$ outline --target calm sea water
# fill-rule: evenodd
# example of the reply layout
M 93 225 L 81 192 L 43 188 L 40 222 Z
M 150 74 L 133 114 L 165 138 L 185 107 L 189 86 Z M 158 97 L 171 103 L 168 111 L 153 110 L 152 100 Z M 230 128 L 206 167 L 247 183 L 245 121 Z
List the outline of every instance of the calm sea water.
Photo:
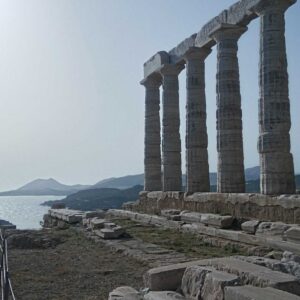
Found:
M 3 197 L 0 197 L 0 219 L 3 219 L 9 221 L 15 225 L 16 225 L 18 229 L 36 229 L 41 228 L 40 223 L 43 219 L 43 215 L 48 211 L 49 207 L 45 206 L 41 206 L 40 204 L 48 200 L 58 200 L 64 198 L 64 196 L 7 196 Z

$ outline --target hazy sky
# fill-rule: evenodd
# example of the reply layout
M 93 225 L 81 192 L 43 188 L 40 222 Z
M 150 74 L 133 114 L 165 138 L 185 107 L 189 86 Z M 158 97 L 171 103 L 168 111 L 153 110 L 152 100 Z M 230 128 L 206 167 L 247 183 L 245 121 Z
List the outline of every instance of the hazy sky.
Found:
M 144 88 L 139 85 L 143 73 L 142 64 L 159 50 L 169 50 L 185 38 L 198 31 L 210 19 L 235 2 L 235 0 L 48 0 L 0 0 L 0 190 L 15 188 L 33 179 L 53 177 L 64 183 L 94 183 L 105 178 L 143 172 L 144 104 Z M 256 19 L 249 25 L 249 30 L 241 39 L 239 52 L 243 111 L 245 162 L 246 167 L 258 165 L 258 156 L 256 148 L 258 133 L 258 65 L 259 23 Z M 300 64 L 299 60 L 300 38 L 300 5 L 296 4 L 286 13 L 286 35 L 289 66 L 292 121 L 292 147 L 296 171 L 300 173 L 300 141 L 299 137 L 300 119 Z M 216 141 L 215 118 L 216 103 L 215 86 L 216 64 L 216 48 L 207 60 L 206 82 L 208 118 L 210 171 L 216 171 Z M 185 70 L 180 75 L 180 91 L 182 146 L 184 151 L 185 111 Z

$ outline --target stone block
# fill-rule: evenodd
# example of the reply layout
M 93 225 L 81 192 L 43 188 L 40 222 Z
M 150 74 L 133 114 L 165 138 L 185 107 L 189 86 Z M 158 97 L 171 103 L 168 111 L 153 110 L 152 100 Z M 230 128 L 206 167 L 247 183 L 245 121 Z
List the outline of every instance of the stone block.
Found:
M 176 291 L 181 285 L 182 278 L 187 267 L 197 265 L 197 261 L 193 261 L 189 262 L 170 265 L 161 267 L 153 268 L 147 271 L 144 275 L 144 285 L 148 288 L 153 291 Z
M 96 218 L 104 219 L 105 217 L 105 212 L 102 210 L 99 210 L 95 211 L 89 211 L 84 213 L 83 216 L 85 218 L 93 218 L 98 217 Z
M 285 234 L 287 241 L 295 243 L 300 243 L 300 226 L 296 227 L 292 227 L 288 229 L 285 233 Z
M 160 292 L 151 292 L 147 293 L 144 297 L 144 300 L 185 300 L 185 298 L 181 295 L 178 293 L 171 291 L 164 291 Z
M 287 224 L 280 222 L 262 222 L 258 227 L 256 231 L 256 235 L 259 236 L 267 237 L 278 240 L 283 240 L 284 234 L 291 226 Z
M 182 212 L 181 215 L 181 220 L 186 222 L 193 223 L 200 223 L 211 226 L 219 228 L 229 228 L 231 227 L 234 220 L 234 218 L 230 216 L 223 216 L 215 214 L 204 214 L 196 212 Z
M 104 228 L 104 226 L 107 221 L 103 219 L 100 219 L 96 217 L 97 218 L 92 218 L 90 221 L 90 225 L 93 230 L 100 229 Z
M 186 269 L 182 278 L 181 288 L 185 297 L 189 299 L 194 300 L 201 299 L 201 292 L 204 285 L 205 279 L 207 274 L 212 272 L 211 268 L 192 266 L 187 268 Z
M 238 276 L 218 271 L 212 268 L 193 266 L 187 268 L 183 276 L 182 283 L 182 291 L 186 298 L 193 300 L 201 299 L 208 300 L 220 300 L 224 299 L 224 288 L 227 286 L 233 286 L 238 285 L 240 281 Z
M 271 288 L 263 288 L 251 286 L 243 286 L 239 287 L 226 287 L 225 290 L 225 300 L 280 300 L 300 300 L 300 297 L 297 296 L 277 289 Z
M 180 215 L 181 211 L 176 209 L 164 209 L 166 210 L 161 210 L 161 215 L 168 218 L 175 215 Z
M 206 266 L 210 266 L 218 270 L 224 271 L 233 274 L 237 275 L 240 279 L 242 284 L 250 284 L 255 286 L 264 287 L 272 287 L 289 292 L 300 295 L 300 283 L 298 279 L 294 276 L 280 272 L 271 270 L 265 267 L 246 262 L 236 258 L 232 257 L 225 258 L 219 258 L 203 260 L 198 262 L 198 265 Z
M 213 271 L 206 276 L 204 284 L 202 288 L 201 294 L 201 298 L 204 300 L 223 300 L 224 298 L 224 293 L 225 287 L 230 286 L 235 286 L 239 285 L 240 280 L 237 276 L 230 274 L 222 272 Z
M 124 233 L 125 232 L 124 229 L 119 226 L 116 227 L 112 229 L 102 228 L 104 229 L 96 230 L 95 232 L 98 236 L 104 239 L 116 239 L 121 237 Z
M 241 224 L 241 226 L 242 230 L 246 232 L 251 234 L 255 234 L 256 230 L 259 225 L 260 221 L 256 220 L 249 220 L 251 221 L 247 221 Z
M 109 292 L 109 296 L 108 300 L 142 300 L 143 298 L 140 294 L 139 292 L 132 288 L 127 286 L 122 286 L 124 287 L 119 287 L 114 290 L 110 293 Z

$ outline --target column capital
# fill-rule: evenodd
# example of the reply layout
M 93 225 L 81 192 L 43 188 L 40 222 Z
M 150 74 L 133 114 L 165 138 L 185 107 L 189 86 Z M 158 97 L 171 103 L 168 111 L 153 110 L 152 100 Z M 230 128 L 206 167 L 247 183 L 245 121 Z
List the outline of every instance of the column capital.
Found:
M 212 51 L 212 49 L 204 47 L 198 48 L 200 47 L 192 47 L 185 53 L 184 58 L 186 62 L 188 62 L 187 61 L 196 59 L 203 60 L 203 62 Z
M 259 3 L 252 8 L 250 10 L 254 12 L 259 16 L 263 15 L 269 12 L 277 11 L 284 12 L 291 6 L 297 2 L 297 0 L 264 0 Z
M 245 26 L 241 26 L 228 24 L 222 24 L 209 36 L 212 38 L 217 42 L 228 39 L 233 39 L 238 40 L 241 36 L 244 33 L 249 29 Z
M 158 74 L 150 76 L 149 76 L 143 79 L 140 83 L 142 85 L 146 87 L 147 88 L 159 88 L 161 86 L 162 82 L 162 77 Z
M 170 64 L 165 64 L 161 67 L 160 72 L 160 74 L 163 76 L 170 75 L 174 75 L 178 76 L 183 69 L 185 68 L 184 64 L 178 64 L 174 65 Z

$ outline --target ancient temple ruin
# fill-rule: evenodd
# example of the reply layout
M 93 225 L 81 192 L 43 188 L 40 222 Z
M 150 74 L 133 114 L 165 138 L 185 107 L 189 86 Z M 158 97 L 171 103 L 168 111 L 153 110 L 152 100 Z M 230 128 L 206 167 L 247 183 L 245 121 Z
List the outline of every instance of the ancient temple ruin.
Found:
M 217 45 L 217 128 L 217 149 L 218 153 L 217 186 L 218 193 L 245 193 L 245 185 L 243 143 L 241 99 L 239 73 L 239 65 L 237 55 L 239 38 L 247 32 L 247 27 L 253 19 L 260 17 L 260 63 L 259 86 L 260 90 L 259 107 L 259 126 L 258 149 L 260 160 L 260 188 L 263 195 L 295 194 L 295 186 L 293 157 L 290 151 L 290 130 L 291 124 L 285 37 L 285 12 L 297 0 L 242 0 L 233 5 L 203 26 L 200 31 L 185 40 L 168 52 L 158 52 L 144 64 L 144 78 L 141 83 L 145 86 L 145 155 L 144 159 L 145 191 L 182 191 L 181 149 L 178 82 L 178 75 L 186 67 L 186 87 L 187 91 L 186 108 L 186 135 L 185 139 L 186 155 L 186 192 L 191 193 L 210 191 L 208 156 L 208 140 L 206 123 L 205 60 L 210 53 L 213 46 Z M 160 123 L 160 106 L 162 106 L 162 127 Z M 160 87 L 162 87 L 162 102 L 160 98 Z

